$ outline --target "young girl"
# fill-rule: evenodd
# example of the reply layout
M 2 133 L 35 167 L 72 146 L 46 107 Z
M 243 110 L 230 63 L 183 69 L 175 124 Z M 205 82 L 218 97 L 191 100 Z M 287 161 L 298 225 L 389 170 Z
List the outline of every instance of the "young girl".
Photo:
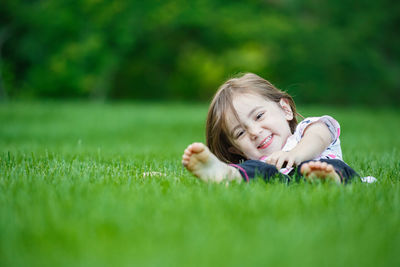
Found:
M 340 134 L 340 127 L 337 121 L 328 116 L 306 118 L 298 124 L 295 104 L 291 96 L 284 92 L 279 90 L 266 80 L 254 74 L 249 73 L 237 78 L 230 79 L 221 86 L 214 97 L 210 106 L 207 119 L 206 130 L 207 147 L 201 143 L 194 143 L 188 146 L 184 152 L 182 162 L 187 169 L 203 181 L 219 182 L 224 181 L 248 181 L 259 175 L 266 181 L 277 176 L 289 181 L 295 177 L 304 177 L 308 180 L 329 180 L 339 183 L 346 183 L 353 177 L 358 175 L 354 170 L 342 161 L 342 155 L 339 138 Z

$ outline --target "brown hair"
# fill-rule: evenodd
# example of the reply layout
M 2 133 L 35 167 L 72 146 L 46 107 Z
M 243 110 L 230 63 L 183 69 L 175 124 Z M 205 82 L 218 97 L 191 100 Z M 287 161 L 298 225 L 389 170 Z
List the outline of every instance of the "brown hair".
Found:
M 232 78 L 225 82 L 217 91 L 210 105 L 207 117 L 206 128 L 206 140 L 208 148 L 222 161 L 228 163 L 237 163 L 245 159 L 243 156 L 229 152 L 229 148 L 234 146 L 231 142 L 228 134 L 226 122 L 226 114 L 228 110 L 232 111 L 238 120 L 238 116 L 233 106 L 232 100 L 234 93 L 255 93 L 271 101 L 278 103 L 282 98 L 287 100 L 293 112 L 293 119 L 289 123 L 292 134 L 297 126 L 297 120 L 296 115 L 300 115 L 296 111 L 296 106 L 291 96 L 287 93 L 278 89 L 268 81 L 255 74 L 248 73 L 236 78 Z

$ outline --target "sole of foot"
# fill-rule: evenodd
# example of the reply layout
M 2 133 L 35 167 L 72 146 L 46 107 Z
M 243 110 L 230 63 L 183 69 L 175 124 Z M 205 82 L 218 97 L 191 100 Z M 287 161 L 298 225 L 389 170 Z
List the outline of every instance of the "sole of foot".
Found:
M 331 181 L 340 184 L 341 182 L 340 176 L 335 171 L 333 166 L 325 162 L 316 161 L 312 161 L 310 162 L 304 163 L 301 167 L 300 171 L 304 176 L 306 180 L 311 182 L 320 181 Z
M 205 182 L 216 182 L 218 183 L 226 179 L 230 180 L 237 179 L 237 173 L 240 177 L 240 175 L 236 169 L 224 163 L 217 158 L 208 148 L 208 147 L 201 143 L 193 143 L 186 148 L 182 157 L 182 163 L 186 168 L 186 169 L 192 173 L 200 179 Z

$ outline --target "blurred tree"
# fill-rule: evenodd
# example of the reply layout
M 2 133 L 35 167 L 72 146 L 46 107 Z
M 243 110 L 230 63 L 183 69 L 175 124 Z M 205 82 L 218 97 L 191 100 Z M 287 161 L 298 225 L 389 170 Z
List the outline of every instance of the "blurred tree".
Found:
M 8 37 L 9 35 L 9 28 L 7 27 L 2 27 L 0 30 L 0 101 L 7 99 L 7 96 L 6 91 L 4 87 L 3 76 L 3 71 L 2 73 L 3 68 L 2 66 L 3 62 L 2 53 L 2 48 L 4 43 Z
M 31 97 L 115 99 L 125 98 L 142 99 L 176 99 L 207 100 L 224 80 L 239 72 L 254 72 L 268 79 L 283 89 L 289 90 L 298 101 L 326 103 L 396 104 L 400 98 L 400 38 L 397 33 L 400 23 L 400 4 L 391 0 L 371 1 L 330 0 L 323 4 L 315 0 L 298 1 L 268 0 L 230 1 L 226 0 L 199 0 L 135 1 L 75 0 L 3 0 L 0 9 L 0 32 L 10 28 L 8 37 L 3 39 L 0 75 L 0 91 L 12 97 Z

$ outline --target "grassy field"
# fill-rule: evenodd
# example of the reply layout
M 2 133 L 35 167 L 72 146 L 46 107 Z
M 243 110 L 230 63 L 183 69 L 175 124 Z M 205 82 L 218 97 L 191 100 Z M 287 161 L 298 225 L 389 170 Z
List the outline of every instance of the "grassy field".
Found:
M 267 266 L 295 265 L 301 266 L 400 266 L 400 137 L 400 110 L 353 108 L 315 107 L 299 107 L 303 116 L 330 114 L 342 124 L 341 142 L 345 161 L 363 176 L 372 175 L 379 179 L 374 185 L 355 182 L 346 186 L 327 184 L 314 185 L 302 183 L 285 184 L 256 181 L 248 184 L 208 185 L 200 182 L 182 168 L 180 163 L 182 152 L 189 143 L 204 140 L 204 123 L 207 105 L 132 103 L 109 104 L 44 102 L 40 103 L 12 103 L 0 105 L 0 266 Z M 166 176 L 142 177 L 145 171 L 163 172 Z

